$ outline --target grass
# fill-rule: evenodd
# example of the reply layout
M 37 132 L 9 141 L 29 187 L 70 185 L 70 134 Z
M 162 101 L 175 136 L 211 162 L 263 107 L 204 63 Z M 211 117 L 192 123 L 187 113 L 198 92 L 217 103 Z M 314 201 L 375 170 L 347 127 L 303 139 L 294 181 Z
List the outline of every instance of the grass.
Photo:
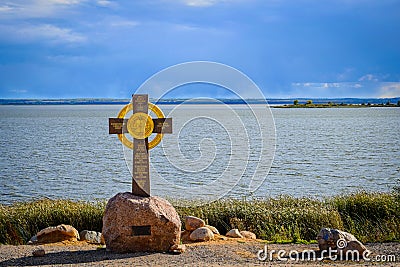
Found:
M 16 245 L 25 243 L 40 230 L 50 226 L 55 226 L 61 224 L 69 224 L 80 230 L 88 230 L 101 231 L 102 227 L 102 218 L 106 203 L 105 201 L 93 203 L 81 202 L 76 202 L 68 200 L 57 200 L 43 199 L 37 201 L 16 203 L 11 206 L 0 205 L 0 244 L 11 244 Z
M 364 242 L 377 240 L 382 241 L 391 241 L 395 240 L 400 241 L 400 193 L 391 194 L 371 193 L 360 192 L 360 193 L 347 196 L 336 197 L 332 201 L 338 211 L 341 215 L 344 227 L 348 232 L 355 233 L 359 237 L 360 241 Z
M 258 237 L 273 243 L 286 243 L 286 242 L 307 244 L 313 241 L 322 227 L 337 228 L 352 233 L 362 242 L 375 242 L 400 241 L 400 189 L 396 188 L 390 193 L 373 193 L 361 192 L 320 200 L 308 198 L 297 198 L 285 196 L 265 199 L 233 199 L 221 200 L 199 206 L 189 206 L 190 202 L 171 201 L 182 219 L 188 215 L 196 216 L 205 220 L 207 224 L 215 226 L 223 234 L 233 228 L 237 228 L 254 232 Z M 10 206 L 0 205 L 0 244 L 24 244 L 41 229 L 62 224 L 70 224 L 79 230 L 86 230 L 102 231 L 102 218 L 106 204 L 106 200 L 93 203 L 64 200 L 41 199 L 36 201 L 16 203 Z
M 322 227 L 342 228 L 342 222 L 338 213 L 333 207 L 324 202 L 307 198 L 295 198 L 286 196 L 273 199 L 274 198 L 258 200 L 257 199 L 249 200 L 224 200 L 216 201 L 206 205 L 197 207 L 177 207 L 178 213 L 183 217 L 187 215 L 193 215 L 204 219 L 209 224 L 218 228 L 221 233 L 225 233 L 234 227 L 240 230 L 248 230 L 253 232 L 259 237 L 263 239 L 272 240 L 276 241 L 289 239 L 294 241 L 302 239 L 309 240 L 314 239 Z

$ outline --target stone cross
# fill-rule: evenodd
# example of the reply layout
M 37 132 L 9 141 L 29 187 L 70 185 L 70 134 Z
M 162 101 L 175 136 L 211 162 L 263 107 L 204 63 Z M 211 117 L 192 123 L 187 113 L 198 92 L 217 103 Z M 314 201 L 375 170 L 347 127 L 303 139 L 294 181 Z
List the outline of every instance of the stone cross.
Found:
M 155 105 L 149 102 L 148 94 L 138 94 L 136 95 L 132 95 L 132 102 L 124 107 L 120 112 L 117 118 L 109 118 L 109 134 L 118 134 L 118 137 L 122 143 L 133 150 L 132 190 L 133 195 L 145 197 L 150 197 L 150 181 L 149 158 L 149 150 L 157 145 L 161 140 L 164 133 L 172 133 L 172 118 L 164 118 L 162 111 Z M 151 118 L 148 114 L 148 109 L 154 112 L 158 118 Z M 133 113 L 129 119 L 125 119 L 125 116 L 131 109 Z M 151 141 L 148 141 L 148 137 L 154 133 L 158 135 Z M 124 136 L 127 132 L 133 137 L 133 142 Z

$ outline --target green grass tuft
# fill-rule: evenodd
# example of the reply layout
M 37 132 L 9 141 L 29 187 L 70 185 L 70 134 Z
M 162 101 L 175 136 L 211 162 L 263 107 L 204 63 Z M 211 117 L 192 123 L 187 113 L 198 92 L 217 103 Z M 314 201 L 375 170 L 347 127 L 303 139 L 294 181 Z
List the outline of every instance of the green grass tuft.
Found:
M 344 225 L 344 229 L 351 233 L 355 233 L 356 237 L 362 242 L 373 242 L 377 240 L 382 242 L 400 240 L 400 202 L 399 193 L 395 191 L 392 193 L 373 193 L 361 192 L 349 195 L 336 197 L 331 201 L 340 214 Z

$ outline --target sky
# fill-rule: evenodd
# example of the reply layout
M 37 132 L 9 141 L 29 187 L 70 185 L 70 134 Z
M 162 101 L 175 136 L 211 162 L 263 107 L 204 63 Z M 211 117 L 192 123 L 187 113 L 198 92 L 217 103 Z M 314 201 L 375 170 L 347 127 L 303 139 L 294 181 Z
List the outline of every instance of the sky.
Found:
M 151 0 L 147 1 L 125 0 L 118 1 L 104 0 L 0 0 L 0 98 L 127 98 L 150 77 L 165 68 L 185 62 L 196 61 L 212 61 L 228 65 L 244 73 L 256 83 L 266 98 L 288 98 L 305 97 L 322 98 L 345 97 L 400 97 L 400 1 L 396 0 Z M 188 86 L 187 90 L 183 87 L 173 96 L 178 97 L 190 96 L 193 87 L 201 97 L 225 97 L 225 92 L 221 88 Z

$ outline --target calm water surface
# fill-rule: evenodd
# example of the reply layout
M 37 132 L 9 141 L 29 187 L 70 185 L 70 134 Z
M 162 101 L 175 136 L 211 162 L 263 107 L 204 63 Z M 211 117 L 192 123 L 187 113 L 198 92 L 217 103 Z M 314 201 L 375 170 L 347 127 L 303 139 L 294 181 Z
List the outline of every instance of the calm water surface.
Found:
M 152 194 L 164 196 L 195 198 L 199 194 L 208 195 L 213 187 L 218 191 L 223 187 L 228 188 L 226 196 L 240 197 L 248 193 L 248 185 L 252 178 L 262 183 L 253 196 L 275 196 L 283 194 L 319 197 L 336 195 L 364 189 L 374 191 L 388 191 L 399 182 L 400 175 L 400 108 L 272 109 L 276 127 L 276 153 L 268 176 L 255 174 L 257 155 L 267 149 L 272 160 L 274 136 L 272 129 L 266 129 L 269 146 L 261 147 L 257 145 L 257 131 L 254 119 L 245 107 L 233 107 L 240 116 L 245 131 L 250 137 L 251 142 L 237 142 L 238 134 L 231 130 L 238 125 L 230 115 L 214 106 L 191 106 L 173 113 L 174 123 L 174 134 L 165 136 L 161 145 L 151 150 L 152 178 Z M 109 198 L 117 193 L 131 190 L 130 172 L 125 160 L 131 154 L 123 148 L 117 137 L 108 135 L 108 118 L 116 116 L 122 106 L 106 105 L 84 106 L 0 106 L 0 204 L 46 197 L 91 200 Z M 218 180 L 222 173 L 227 171 L 232 179 Z M 197 187 L 205 184 L 212 185 L 205 191 L 196 191 Z M 268 171 L 269 165 L 257 166 L 264 171 Z M 163 110 L 168 114 L 172 107 L 164 106 Z M 249 151 L 244 161 L 241 151 Z M 209 115 L 200 116 L 199 110 Z M 157 175 L 163 179 L 163 183 L 158 180 Z M 175 125 L 181 125 L 176 130 Z

